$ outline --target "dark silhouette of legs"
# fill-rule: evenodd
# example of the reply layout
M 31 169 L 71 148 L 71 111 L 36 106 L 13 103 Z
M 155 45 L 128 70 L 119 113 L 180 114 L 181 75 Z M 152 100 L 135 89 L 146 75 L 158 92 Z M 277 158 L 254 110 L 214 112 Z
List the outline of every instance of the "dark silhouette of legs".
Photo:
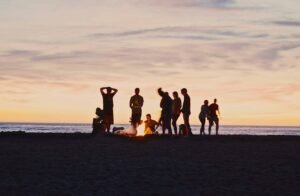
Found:
M 166 117 L 165 122 L 165 127 L 168 131 L 168 134 L 171 135 L 172 135 L 171 121 L 171 117 L 167 116 L 169 117 Z
M 177 135 L 177 121 L 179 117 L 179 115 L 175 114 L 172 116 L 172 125 L 174 130 L 174 134 Z
M 191 129 L 189 121 L 189 115 L 187 114 L 183 114 L 183 118 L 185 127 L 186 127 L 186 135 L 193 135 L 191 131 Z
M 219 125 L 219 119 L 217 118 L 215 119 L 216 129 L 216 135 L 218 135 Z
M 166 130 L 168 130 L 168 134 L 171 135 L 172 135 L 171 120 L 171 116 L 167 115 L 163 115 L 165 116 L 162 116 L 162 134 L 165 135 Z
M 205 127 L 205 118 L 200 118 L 201 126 L 200 131 L 200 135 L 205 135 L 205 131 L 204 133 Z
M 107 133 L 110 133 L 110 128 L 111 124 L 109 123 L 106 124 Z
M 210 136 L 211 134 L 211 128 L 213 125 L 214 124 L 212 119 L 210 119 L 209 122 L 209 127 L 208 130 Z
M 219 121 L 218 117 L 215 117 L 209 120 L 209 135 L 211 135 L 211 128 L 215 123 L 216 127 L 216 135 L 218 135 L 219 125 Z

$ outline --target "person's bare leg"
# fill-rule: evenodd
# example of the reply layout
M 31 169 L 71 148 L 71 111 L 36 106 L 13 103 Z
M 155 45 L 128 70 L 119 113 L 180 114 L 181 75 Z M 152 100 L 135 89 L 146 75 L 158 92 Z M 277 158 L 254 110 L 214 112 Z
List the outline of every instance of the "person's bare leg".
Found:
M 111 124 L 107 124 L 107 133 L 110 133 L 110 130 Z
M 208 131 L 209 133 L 207 134 L 211 135 L 211 128 L 213 124 L 212 122 L 209 122 L 209 126 Z
M 176 116 L 175 115 L 172 119 L 172 125 L 174 130 L 174 134 L 177 135 L 177 121 L 178 117 Z
M 216 126 L 216 135 L 218 135 L 219 125 L 219 121 L 218 118 L 215 122 Z

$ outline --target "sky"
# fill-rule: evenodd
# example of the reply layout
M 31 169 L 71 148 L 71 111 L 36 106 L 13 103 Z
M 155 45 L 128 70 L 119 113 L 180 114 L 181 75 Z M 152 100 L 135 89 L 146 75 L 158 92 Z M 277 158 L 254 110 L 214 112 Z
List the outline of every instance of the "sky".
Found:
M 300 0 L 294 0 L 178 0 L 38 0 L 1 0 L 0 5 L 0 122 L 48 122 L 71 123 L 91 123 L 96 107 L 102 107 L 102 98 L 99 92 L 101 86 L 110 86 L 120 90 L 114 98 L 115 123 L 128 123 L 130 115 L 129 100 L 134 92 L 134 88 L 139 87 L 144 98 L 143 116 L 147 113 L 151 113 L 154 119 L 158 119 L 160 98 L 156 90 L 160 87 L 171 93 L 185 87 L 191 96 L 192 108 L 191 122 L 199 125 L 198 114 L 205 98 L 211 102 L 217 97 L 221 113 L 221 124 L 236 125 L 300 125 Z

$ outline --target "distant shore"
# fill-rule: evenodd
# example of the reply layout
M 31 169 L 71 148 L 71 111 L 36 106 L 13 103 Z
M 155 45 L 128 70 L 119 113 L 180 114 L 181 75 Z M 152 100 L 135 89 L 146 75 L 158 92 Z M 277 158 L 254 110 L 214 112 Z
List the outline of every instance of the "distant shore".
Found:
M 295 195 L 300 192 L 300 181 L 299 177 L 300 171 L 300 137 L 294 136 L 248 136 L 244 135 L 216 136 L 197 136 L 184 138 L 168 137 L 142 137 L 128 138 L 112 136 L 103 136 L 78 133 L 74 134 L 50 133 L 39 134 L 19 132 L 20 133 L 0 133 L 0 172 L 1 176 L 0 195 L 97 195 L 139 195 L 150 194 L 167 195 L 171 194 L 178 195 L 259 195 Z

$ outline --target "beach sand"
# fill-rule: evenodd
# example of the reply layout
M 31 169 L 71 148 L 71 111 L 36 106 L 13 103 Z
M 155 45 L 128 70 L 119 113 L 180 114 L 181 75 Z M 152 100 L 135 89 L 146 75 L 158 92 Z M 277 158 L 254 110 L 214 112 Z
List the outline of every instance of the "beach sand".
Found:
M 110 136 L 93 136 L 86 134 L 15 134 L 1 133 L 0 138 L 0 195 L 146 195 L 150 194 L 159 195 L 283 195 L 300 195 L 300 137 L 286 136 L 223 136 L 176 138 L 163 137 L 143 138 L 126 138 Z

